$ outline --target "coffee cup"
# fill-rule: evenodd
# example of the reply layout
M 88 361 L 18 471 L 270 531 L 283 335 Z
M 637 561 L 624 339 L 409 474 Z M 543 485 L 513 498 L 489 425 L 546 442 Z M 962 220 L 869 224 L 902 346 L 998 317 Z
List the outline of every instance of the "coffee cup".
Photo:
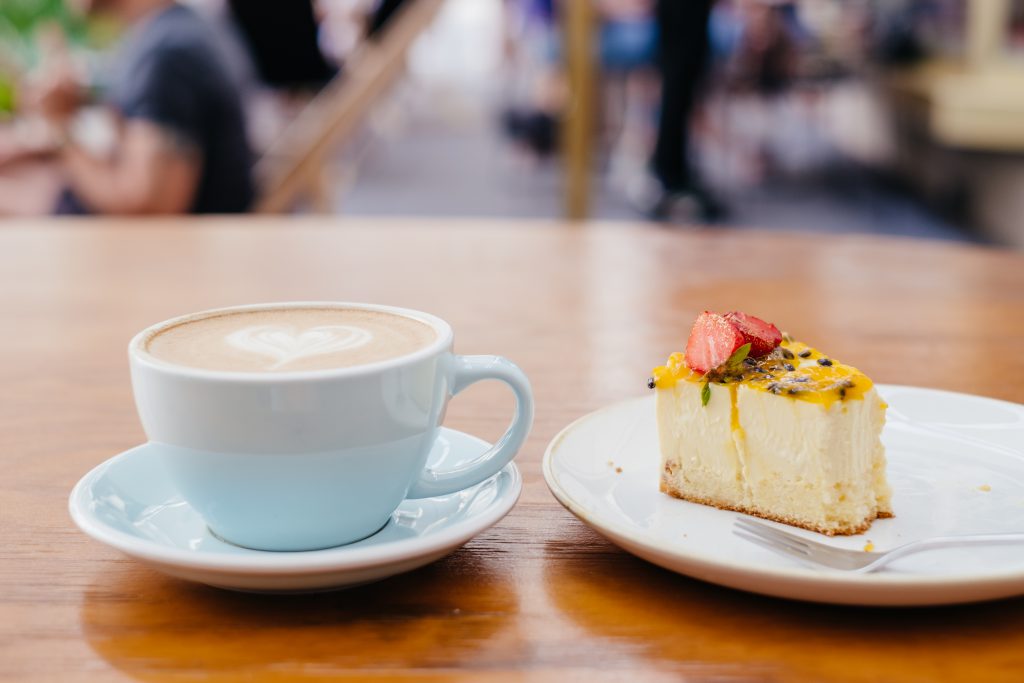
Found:
M 378 532 L 403 500 L 455 493 L 496 475 L 516 454 L 528 434 L 534 414 L 529 380 L 515 364 L 499 356 L 454 355 L 452 326 L 432 314 L 396 307 L 352 303 L 298 302 L 243 306 L 206 311 L 161 322 L 137 334 L 129 344 L 132 385 L 141 423 L 170 480 L 216 536 L 235 545 L 261 550 L 290 551 L 321 549 L 351 543 Z M 427 467 L 427 458 L 437 438 L 449 399 L 473 383 L 491 378 L 508 384 L 516 399 L 511 426 L 492 448 L 456 469 L 441 471 Z

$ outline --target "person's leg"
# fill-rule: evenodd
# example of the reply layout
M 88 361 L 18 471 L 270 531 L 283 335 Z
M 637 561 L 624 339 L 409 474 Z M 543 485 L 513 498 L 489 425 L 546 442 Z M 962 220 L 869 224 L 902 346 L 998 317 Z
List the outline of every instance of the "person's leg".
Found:
M 689 163 L 689 125 L 702 75 L 706 65 L 708 45 L 708 24 L 712 0 L 659 0 L 656 9 L 659 31 L 659 65 L 661 72 L 661 102 L 656 143 L 652 160 L 652 168 L 665 193 L 699 192 L 702 212 L 709 215 L 717 210 L 710 199 L 696 185 Z

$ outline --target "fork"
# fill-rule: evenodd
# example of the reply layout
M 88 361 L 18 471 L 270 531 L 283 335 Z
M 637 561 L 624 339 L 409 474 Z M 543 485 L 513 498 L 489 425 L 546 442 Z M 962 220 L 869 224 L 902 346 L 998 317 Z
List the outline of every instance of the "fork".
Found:
M 856 573 L 867 573 L 876 571 L 894 560 L 914 553 L 942 548 L 966 546 L 1024 543 L 1024 533 L 981 534 L 934 537 L 918 540 L 881 552 L 876 552 L 842 549 L 807 539 L 748 518 L 737 518 L 733 527 L 733 534 L 783 556 L 795 558 L 808 564 Z

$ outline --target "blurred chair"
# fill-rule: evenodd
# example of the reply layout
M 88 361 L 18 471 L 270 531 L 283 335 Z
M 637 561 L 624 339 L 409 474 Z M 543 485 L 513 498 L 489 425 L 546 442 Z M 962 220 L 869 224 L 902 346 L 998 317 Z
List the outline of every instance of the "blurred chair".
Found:
M 331 155 L 360 127 L 380 100 L 404 72 L 406 54 L 416 39 L 431 23 L 444 0 L 409 0 L 392 12 L 373 39 L 365 41 L 346 61 L 343 73 L 330 81 L 283 131 L 256 165 L 256 176 L 260 193 L 256 210 L 266 213 L 285 213 L 307 200 L 316 212 L 328 213 L 333 210 L 332 183 L 327 170 Z

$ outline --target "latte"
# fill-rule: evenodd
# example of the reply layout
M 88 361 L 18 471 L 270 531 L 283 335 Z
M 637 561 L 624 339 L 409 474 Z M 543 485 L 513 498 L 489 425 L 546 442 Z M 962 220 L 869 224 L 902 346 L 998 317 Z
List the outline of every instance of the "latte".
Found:
M 271 308 L 221 313 L 184 321 L 158 331 L 146 341 L 145 348 L 152 356 L 169 363 L 204 369 L 243 372 L 281 372 L 349 367 L 381 361 L 409 354 L 430 344 L 438 337 L 431 325 L 412 318 L 388 312 L 350 308 Z

